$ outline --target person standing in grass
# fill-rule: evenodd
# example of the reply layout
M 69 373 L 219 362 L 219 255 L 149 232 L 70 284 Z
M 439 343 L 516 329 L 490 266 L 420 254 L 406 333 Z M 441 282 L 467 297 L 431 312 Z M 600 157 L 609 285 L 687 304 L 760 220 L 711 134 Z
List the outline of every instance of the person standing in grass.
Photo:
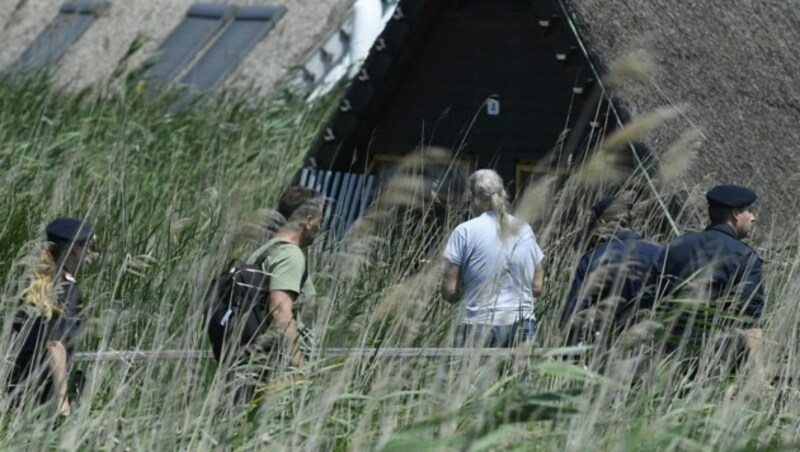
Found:
M 612 338 L 629 322 L 637 317 L 641 292 L 653 265 L 664 247 L 654 242 L 644 240 L 641 235 L 631 229 L 633 221 L 633 195 L 629 192 L 623 192 L 617 196 L 603 197 L 591 207 L 591 218 L 587 233 L 589 250 L 580 258 L 560 316 L 560 326 L 569 332 L 569 343 L 592 340 L 597 333 Z M 581 315 L 595 313 L 586 318 Z
M 472 346 L 509 347 L 531 339 L 535 331 L 534 298 L 541 293 L 543 280 L 543 253 L 530 226 L 509 214 L 508 196 L 501 178 L 494 170 L 482 169 L 472 174 L 468 181 L 471 210 L 474 218 L 457 226 L 450 236 L 444 251 L 445 268 L 441 286 L 441 297 L 452 303 L 462 301 L 463 309 L 456 332 L 456 347 Z
M 47 241 L 34 268 L 28 284 L 22 293 L 21 302 L 12 326 L 12 345 L 15 356 L 9 383 L 9 392 L 13 400 L 18 402 L 22 396 L 35 395 L 41 401 L 56 398 L 58 415 L 67 417 L 71 412 L 68 387 L 70 361 L 83 319 L 83 300 L 75 276 L 87 255 L 88 245 L 94 236 L 92 228 L 82 220 L 71 218 L 58 218 L 46 226 Z
M 659 301 L 659 310 L 669 314 L 666 350 L 673 351 L 683 348 L 691 356 L 699 354 L 711 333 L 739 331 L 743 333 L 744 343 L 758 371 L 763 373 L 763 335 L 758 323 L 763 310 L 765 299 L 762 277 L 762 261 L 755 250 L 741 241 L 750 235 L 756 219 L 753 208 L 757 195 L 752 189 L 736 185 L 720 185 L 709 190 L 706 195 L 710 224 L 704 231 L 686 234 L 672 241 L 660 255 L 654 276 L 659 286 L 658 294 L 669 297 L 678 302 L 670 302 L 665 298 Z M 740 346 L 728 347 L 731 343 L 726 341 L 725 350 L 736 350 L 734 365 L 739 363 L 744 351 Z M 680 301 L 700 299 L 701 303 L 689 303 Z
M 237 313 L 241 317 L 256 318 L 254 331 L 241 332 L 247 336 L 235 341 L 236 345 L 245 345 L 244 352 L 250 356 L 265 354 L 270 355 L 277 354 L 283 356 L 288 365 L 295 367 L 302 365 L 304 360 L 301 348 L 300 331 L 310 328 L 312 312 L 311 302 L 315 294 L 314 286 L 308 272 L 305 251 L 319 233 L 323 212 L 324 198 L 311 189 L 294 185 L 285 190 L 279 201 L 278 212 L 285 221 L 278 229 L 274 236 L 247 258 L 246 263 L 251 266 L 260 266 L 260 271 L 268 277 L 266 299 L 255 300 L 250 313 Z M 225 343 L 229 343 L 235 330 L 228 322 L 230 307 L 225 303 L 218 305 L 209 323 L 208 331 L 212 344 L 215 358 L 220 361 Z M 298 324 L 302 318 L 305 328 L 300 328 Z

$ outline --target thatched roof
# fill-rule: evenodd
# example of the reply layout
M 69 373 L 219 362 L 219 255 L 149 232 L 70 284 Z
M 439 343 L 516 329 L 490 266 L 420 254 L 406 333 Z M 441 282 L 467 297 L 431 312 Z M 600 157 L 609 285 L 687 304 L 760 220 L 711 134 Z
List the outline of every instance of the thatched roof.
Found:
M 627 91 L 624 97 L 630 112 L 635 115 L 665 104 L 689 104 L 684 117 L 669 124 L 648 139 L 655 152 L 661 151 L 687 127 L 698 127 L 706 139 L 686 179 L 687 185 L 702 184 L 706 186 L 721 182 L 736 182 L 753 186 L 761 196 L 758 211 L 762 227 L 769 231 L 775 221 L 778 232 L 796 229 L 794 221 L 800 208 L 800 126 L 800 53 L 794 48 L 800 40 L 800 13 L 792 2 L 711 0 L 689 3 L 677 0 L 565 0 L 581 35 L 599 62 L 609 63 L 620 56 L 638 49 L 644 49 L 655 64 L 647 82 Z
M 102 85 L 108 82 L 118 63 L 137 36 L 145 36 L 149 41 L 131 58 L 130 65 L 134 67 L 150 55 L 181 20 L 194 0 L 112 0 L 109 10 L 94 22 L 78 41 L 72 45 L 58 66 L 56 73 L 58 84 L 69 89 L 79 89 L 92 85 Z M 344 11 L 352 5 L 352 0 L 283 0 L 276 2 L 245 0 L 230 0 L 217 2 L 241 5 L 254 4 L 282 4 L 288 11 L 271 32 L 247 56 L 226 82 L 226 86 L 254 88 L 260 92 L 267 92 L 293 68 L 303 63 L 306 56 L 332 28 L 340 22 Z M 3 47 L 0 53 L 0 70 L 7 68 L 24 50 L 56 15 L 63 0 L 8 1 L 0 10 L 0 41 Z
M 782 224 L 781 230 L 791 229 L 800 206 L 800 154 L 795 149 L 800 140 L 800 86 L 796 74 L 800 68 L 800 53 L 792 49 L 800 39 L 800 14 L 792 3 L 763 0 L 709 0 L 690 4 L 677 0 L 562 0 L 573 14 L 577 30 L 601 66 L 633 50 L 644 49 L 655 63 L 648 82 L 625 92 L 624 100 L 632 116 L 666 104 L 689 104 L 684 116 L 661 128 L 646 141 L 657 154 L 688 127 L 698 127 L 706 138 L 701 152 L 685 180 L 689 186 L 709 186 L 718 182 L 738 182 L 754 186 L 761 196 L 760 221 L 770 230 L 772 220 Z M 106 81 L 137 34 L 152 38 L 131 61 L 135 65 L 152 52 L 183 16 L 192 0 L 112 0 L 112 8 L 92 25 L 61 61 L 57 74 L 59 83 L 76 89 Z M 282 0 L 288 11 L 275 28 L 248 56 L 229 79 L 226 86 L 251 87 L 267 92 L 309 53 L 332 30 L 338 26 L 353 0 Z M 63 0 L 15 1 L 0 10 L 0 69 L 9 66 L 54 16 Z M 234 0 L 238 4 L 264 3 L 247 0 Z

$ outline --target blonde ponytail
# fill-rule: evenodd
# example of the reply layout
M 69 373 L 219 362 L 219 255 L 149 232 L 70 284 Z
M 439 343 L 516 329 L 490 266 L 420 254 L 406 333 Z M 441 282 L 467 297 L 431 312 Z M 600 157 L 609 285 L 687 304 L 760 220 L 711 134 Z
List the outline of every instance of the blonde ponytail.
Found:
M 502 236 L 506 237 L 512 232 L 510 226 L 510 220 L 508 210 L 508 205 L 507 196 L 505 190 L 500 193 L 494 193 L 491 198 L 491 204 L 492 208 L 495 213 L 500 229 Z
M 48 320 L 54 315 L 60 315 L 64 312 L 57 300 L 55 282 L 56 265 L 55 260 L 50 249 L 46 247 L 42 249 L 38 259 L 33 267 L 30 282 L 22 293 L 23 308 L 35 315 L 39 315 Z
M 494 170 L 488 169 L 482 169 L 473 173 L 468 180 L 469 188 L 473 198 L 473 203 L 477 206 L 490 209 L 494 212 L 502 236 L 505 237 L 512 233 L 512 228 L 511 219 L 509 213 L 509 206 L 508 195 L 505 189 L 502 178 Z

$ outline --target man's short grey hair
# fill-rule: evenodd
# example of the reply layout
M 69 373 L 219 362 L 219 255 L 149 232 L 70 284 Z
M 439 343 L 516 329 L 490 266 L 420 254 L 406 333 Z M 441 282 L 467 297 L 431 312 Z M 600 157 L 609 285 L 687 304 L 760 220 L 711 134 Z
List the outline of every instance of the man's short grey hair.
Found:
M 293 213 L 286 220 L 285 227 L 295 230 L 299 229 L 302 224 L 310 217 L 318 215 L 323 210 L 325 199 L 323 196 L 316 196 L 313 198 L 309 199 L 295 209 Z

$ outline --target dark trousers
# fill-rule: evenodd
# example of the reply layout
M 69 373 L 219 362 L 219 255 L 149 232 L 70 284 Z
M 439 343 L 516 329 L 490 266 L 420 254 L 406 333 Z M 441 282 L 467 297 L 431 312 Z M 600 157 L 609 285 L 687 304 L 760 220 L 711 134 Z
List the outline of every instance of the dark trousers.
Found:
M 458 348 L 473 347 L 504 348 L 509 348 L 532 340 L 535 334 L 536 328 L 536 324 L 535 320 L 530 319 L 518 322 L 511 325 L 464 324 L 458 325 L 456 332 L 454 346 Z

